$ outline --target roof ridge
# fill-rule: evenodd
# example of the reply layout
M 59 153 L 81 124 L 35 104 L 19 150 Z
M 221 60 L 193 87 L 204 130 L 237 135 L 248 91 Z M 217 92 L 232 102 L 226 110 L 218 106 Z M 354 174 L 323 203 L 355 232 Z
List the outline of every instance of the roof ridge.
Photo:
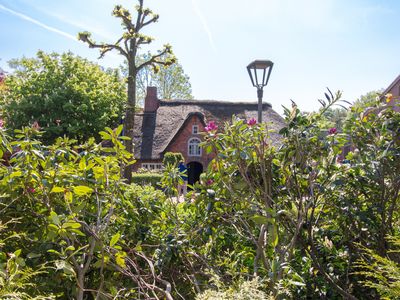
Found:
M 382 94 L 382 96 L 385 96 L 396 84 L 396 83 L 400 81 L 400 73 L 393 82 L 386 88 Z
M 258 105 L 258 102 L 237 101 L 215 100 L 185 100 L 181 99 L 167 100 L 163 99 L 165 100 L 159 100 L 161 106 L 162 105 L 166 105 L 164 106 L 173 105 L 180 105 L 184 104 L 189 105 L 222 105 L 220 104 L 227 105 L 236 105 L 240 106 L 241 105 L 245 106 L 246 105 L 253 106 Z M 271 104 L 267 102 L 263 102 L 263 106 L 273 107 L 272 106 Z

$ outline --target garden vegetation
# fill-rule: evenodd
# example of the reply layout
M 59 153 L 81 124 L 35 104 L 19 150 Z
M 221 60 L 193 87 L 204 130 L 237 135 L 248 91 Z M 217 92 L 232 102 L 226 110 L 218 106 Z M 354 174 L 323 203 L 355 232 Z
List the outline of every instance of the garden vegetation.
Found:
M 208 124 L 203 148 L 216 154 L 214 160 L 184 202 L 176 204 L 177 186 L 181 177 L 174 164 L 167 164 L 158 190 L 149 185 L 127 184 L 121 175 L 123 166 L 133 162 L 133 158 L 123 145 L 122 126 L 100 132 L 103 142 L 90 138 L 82 143 L 66 138 L 59 138 L 49 146 L 39 141 L 45 132 L 36 126 L 29 126 L 12 132 L 4 121 L 0 125 L 0 152 L 2 159 L 0 172 L 0 298 L 5 299 L 165 299 L 395 299 L 399 297 L 399 263 L 400 115 L 383 101 L 376 100 L 369 108 L 357 107 L 351 110 L 341 133 L 333 127 L 326 131 L 324 115 L 340 101 L 340 93 L 327 93 L 320 111 L 304 114 L 295 106 L 285 110 L 286 126 L 280 132 L 282 138 L 279 145 L 270 145 L 268 124 L 258 124 L 253 120 L 233 120 L 221 126 Z M 352 150 L 341 160 L 339 158 L 345 145 Z

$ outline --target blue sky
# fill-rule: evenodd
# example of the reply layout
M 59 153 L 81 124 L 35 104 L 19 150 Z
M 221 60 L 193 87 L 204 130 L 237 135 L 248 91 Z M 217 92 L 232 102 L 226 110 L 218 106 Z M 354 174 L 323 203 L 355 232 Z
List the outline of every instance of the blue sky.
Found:
M 400 72 L 400 46 L 398 17 L 400 13 L 400 1 L 392 0 L 245 0 L 145 0 L 145 5 L 161 16 L 159 22 L 149 27 L 146 32 L 155 38 L 155 43 L 142 51 L 155 50 L 169 42 L 185 71 L 190 77 L 195 99 L 238 100 L 256 100 L 256 91 L 251 85 L 245 66 L 255 59 L 269 59 L 275 63 L 268 86 L 264 89 L 264 100 L 271 103 L 278 112 L 282 112 L 281 105 L 290 106 L 290 98 L 298 103 L 301 109 L 310 111 L 318 108 L 318 102 L 328 86 L 331 90 L 342 90 L 345 99 L 351 101 L 371 90 L 387 87 Z M 0 0 L 0 67 L 7 70 L 7 60 L 24 56 L 31 57 L 39 50 L 62 52 L 69 50 L 81 56 L 97 61 L 98 52 L 77 41 L 75 37 L 79 31 L 87 30 L 92 32 L 95 40 L 112 42 L 120 35 L 119 21 L 110 15 L 114 4 L 120 4 L 133 9 L 136 0 L 69 0 L 65 1 L 43 0 Z M 117 67 L 123 61 L 116 53 L 97 62 L 106 67 Z

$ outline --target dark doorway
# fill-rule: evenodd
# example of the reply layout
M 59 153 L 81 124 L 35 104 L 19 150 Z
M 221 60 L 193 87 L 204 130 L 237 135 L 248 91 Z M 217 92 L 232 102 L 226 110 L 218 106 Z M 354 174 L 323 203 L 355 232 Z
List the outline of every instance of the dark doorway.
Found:
M 191 185 L 192 185 L 200 179 L 200 175 L 203 171 L 203 167 L 201 163 L 197 162 L 191 162 L 187 164 L 188 180 L 188 184 Z

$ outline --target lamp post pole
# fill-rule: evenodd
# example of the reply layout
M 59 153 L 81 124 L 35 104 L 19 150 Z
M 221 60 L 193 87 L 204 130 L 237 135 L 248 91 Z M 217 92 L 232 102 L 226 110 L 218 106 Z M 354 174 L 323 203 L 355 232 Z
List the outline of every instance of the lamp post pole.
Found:
M 262 115 L 263 107 L 262 103 L 263 95 L 263 87 L 267 85 L 273 66 L 273 62 L 268 60 L 255 60 L 247 66 L 247 69 L 253 86 L 257 88 L 258 108 L 258 123 L 262 123 Z
M 263 95 L 263 91 L 262 86 L 261 88 L 257 88 L 258 105 L 258 123 L 262 123 L 262 108 L 263 104 L 262 103 Z

